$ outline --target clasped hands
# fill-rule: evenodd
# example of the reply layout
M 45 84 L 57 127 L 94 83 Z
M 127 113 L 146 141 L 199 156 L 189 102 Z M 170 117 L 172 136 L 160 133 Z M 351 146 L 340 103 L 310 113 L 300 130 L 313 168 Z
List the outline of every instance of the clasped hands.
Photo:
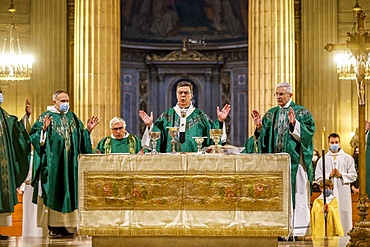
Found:
M 329 178 L 338 177 L 336 178 L 341 178 L 342 176 L 342 175 L 337 168 L 333 168 L 329 176 Z

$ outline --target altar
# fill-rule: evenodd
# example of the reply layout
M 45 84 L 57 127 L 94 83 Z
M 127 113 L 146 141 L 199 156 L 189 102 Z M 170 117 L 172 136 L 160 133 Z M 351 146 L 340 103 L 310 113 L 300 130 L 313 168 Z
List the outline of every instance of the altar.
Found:
M 277 236 L 287 236 L 291 231 L 290 160 L 289 154 L 245 154 L 231 155 L 186 153 L 188 154 L 148 154 L 142 155 L 120 154 L 96 154 L 79 156 L 79 234 L 92 236 L 94 246 L 215 246 L 211 243 L 226 246 L 244 246 L 247 240 L 249 246 L 277 246 Z

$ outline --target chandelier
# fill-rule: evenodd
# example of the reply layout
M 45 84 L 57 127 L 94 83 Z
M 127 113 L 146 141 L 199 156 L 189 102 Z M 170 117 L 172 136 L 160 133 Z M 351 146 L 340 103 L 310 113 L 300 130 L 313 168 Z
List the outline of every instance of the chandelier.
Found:
M 14 20 L 14 15 L 16 10 L 13 3 L 13 0 L 11 0 L 11 4 L 8 9 L 9 15 L 9 21 L 7 25 L 7 30 L 2 50 L 0 54 L 0 81 L 28 80 L 30 80 L 32 72 L 32 64 L 34 60 L 33 55 L 26 55 L 21 53 L 20 43 L 18 36 L 16 32 L 17 26 Z M 18 53 L 15 52 L 16 48 Z

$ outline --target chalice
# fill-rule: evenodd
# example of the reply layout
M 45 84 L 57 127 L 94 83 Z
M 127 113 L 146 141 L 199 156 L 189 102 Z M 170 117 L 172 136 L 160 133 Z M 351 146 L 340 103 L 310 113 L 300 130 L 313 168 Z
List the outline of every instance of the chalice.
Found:
M 212 139 L 215 144 L 215 148 L 213 149 L 211 153 L 222 154 L 223 154 L 223 152 L 221 148 L 219 148 L 219 144 L 218 144 L 220 140 L 223 133 L 223 130 L 221 129 L 210 129 L 210 138 Z
M 149 132 L 150 139 L 152 140 L 152 149 L 151 154 L 157 154 L 160 153 L 156 151 L 157 140 L 160 138 L 161 134 L 161 132 Z
M 176 153 L 175 146 L 176 142 L 175 137 L 177 136 L 179 128 L 177 127 L 167 127 L 167 128 L 172 139 L 171 140 L 172 149 L 171 153 L 174 154 Z
M 202 149 L 202 144 L 205 138 L 208 138 L 206 137 L 193 137 L 193 138 L 197 144 L 197 149 L 198 147 L 197 153 L 202 153 L 201 147 Z

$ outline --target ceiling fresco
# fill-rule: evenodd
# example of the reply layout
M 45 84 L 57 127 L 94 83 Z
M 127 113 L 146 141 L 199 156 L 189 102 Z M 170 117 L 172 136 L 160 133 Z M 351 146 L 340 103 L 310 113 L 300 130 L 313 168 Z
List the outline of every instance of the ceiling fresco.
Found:
M 235 42 L 243 42 L 247 40 L 248 20 L 248 0 L 121 0 L 121 38 L 123 42 L 127 41 L 157 43 L 177 43 L 183 39 L 190 39 L 194 42 L 202 43 Z

